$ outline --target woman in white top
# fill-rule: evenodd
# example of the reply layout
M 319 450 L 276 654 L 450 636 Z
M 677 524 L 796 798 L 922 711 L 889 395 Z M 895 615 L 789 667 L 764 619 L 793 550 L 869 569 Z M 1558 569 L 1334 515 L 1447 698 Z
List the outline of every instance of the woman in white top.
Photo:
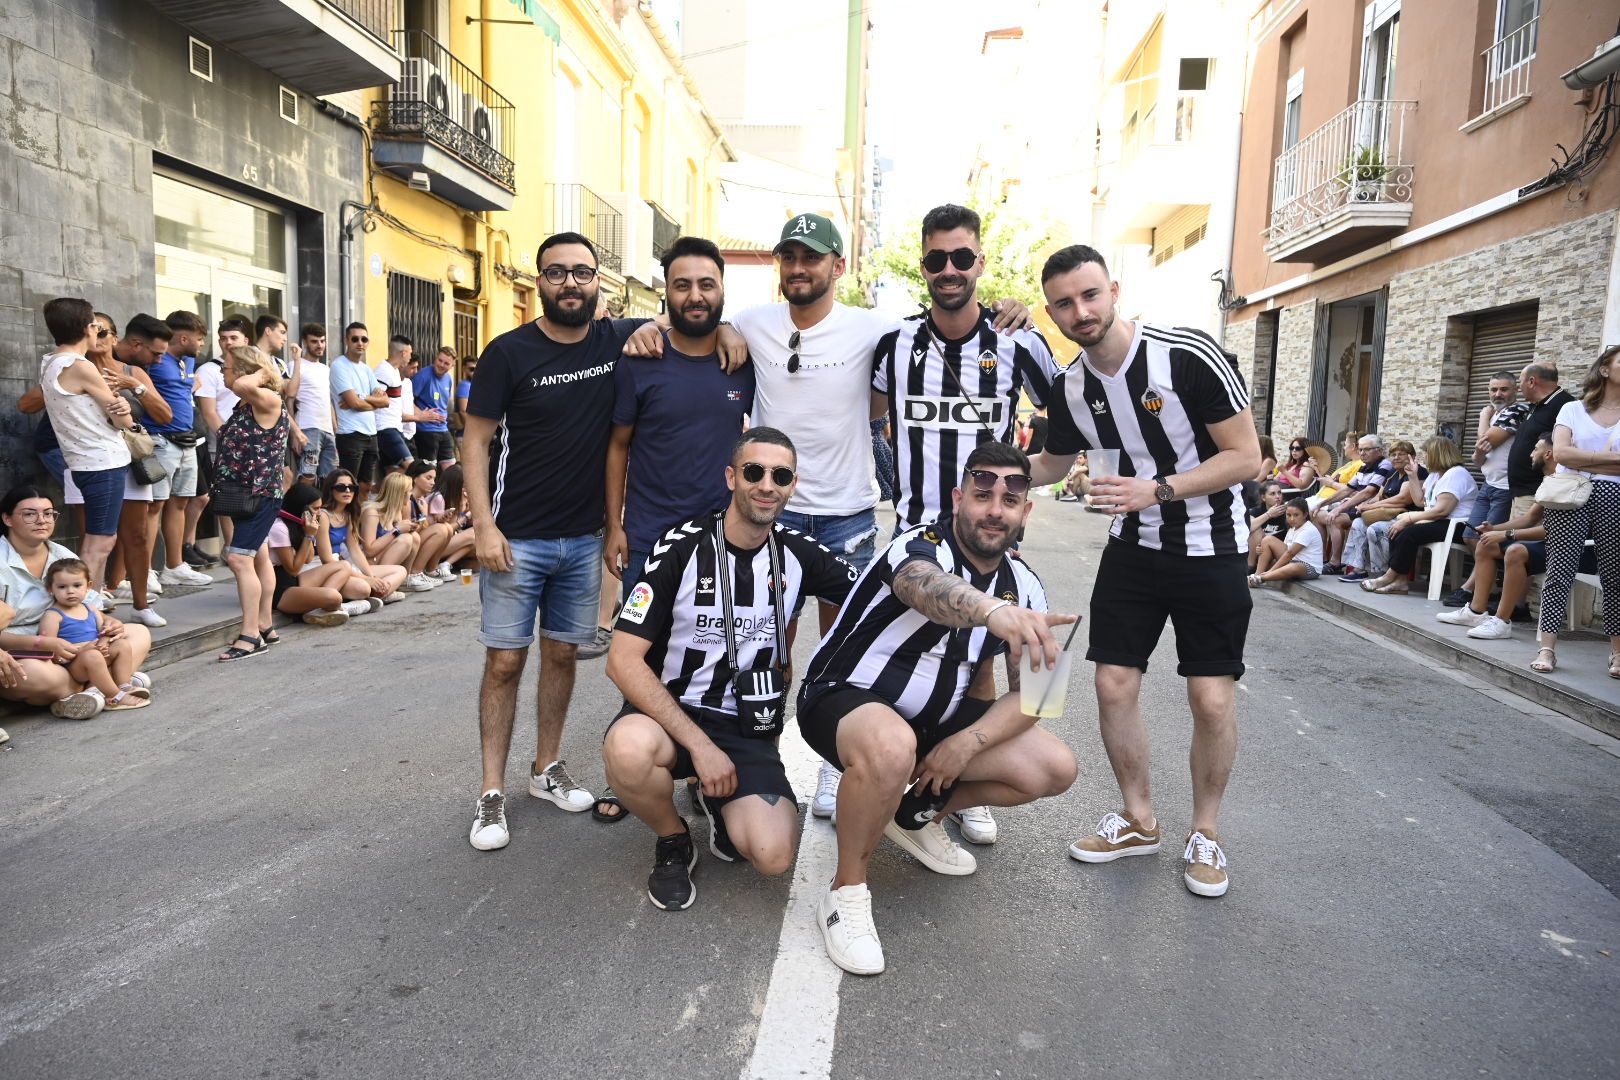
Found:
M 116 542 L 131 454 L 119 430 L 133 426 L 130 405 L 109 387 L 100 370 L 87 357 L 90 337 L 99 331 L 90 302 L 79 298 L 56 298 L 44 304 L 44 317 L 57 349 L 43 357 L 41 383 L 52 424 L 71 475 L 84 498 L 85 527 L 79 554 L 88 569 L 92 586 L 104 587 L 106 562 Z
M 1603 595 L 1604 632 L 1611 640 L 1608 675 L 1620 680 L 1620 344 L 1607 347 L 1585 376 L 1580 399 L 1564 404 L 1556 418 L 1553 437 L 1559 472 L 1580 472 L 1593 482 L 1585 505 L 1574 509 L 1545 508 L 1547 571 L 1542 590 L 1539 619 L 1541 647 L 1531 669 L 1544 673 L 1555 670 L 1557 633 L 1564 626 L 1569 593 L 1587 540 L 1594 540 Z
M 1261 554 L 1257 566 L 1257 572 L 1250 575 L 1248 581 L 1251 587 L 1259 587 L 1270 581 L 1313 580 L 1320 576 L 1323 563 L 1323 539 L 1316 525 L 1310 521 L 1309 506 L 1304 498 L 1296 497 L 1284 503 L 1284 515 L 1288 530 L 1281 542 L 1281 554 L 1277 553 L 1275 541 L 1268 542 Z
M 1453 531 L 1452 522 L 1467 522 L 1478 486 L 1464 465 L 1458 447 L 1450 438 L 1440 436 L 1429 439 L 1424 445 L 1422 458 L 1430 473 L 1423 484 L 1420 508 L 1402 513 L 1391 522 L 1389 529 L 1390 546 L 1388 568 L 1381 577 L 1361 582 L 1363 590 L 1388 594 L 1405 594 L 1409 590 L 1405 580 L 1415 567 L 1418 554 L 1424 545 L 1445 540 L 1448 535 L 1461 536 L 1460 530 Z

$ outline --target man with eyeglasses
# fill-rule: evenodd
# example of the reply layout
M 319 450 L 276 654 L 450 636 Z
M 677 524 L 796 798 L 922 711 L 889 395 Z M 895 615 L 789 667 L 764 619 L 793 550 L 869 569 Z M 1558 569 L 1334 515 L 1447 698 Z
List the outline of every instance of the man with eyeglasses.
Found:
M 1376 433 L 1367 433 L 1358 440 L 1357 447 L 1362 466 L 1345 484 L 1315 508 L 1311 517 L 1324 537 L 1324 575 L 1342 573 L 1344 569 L 1340 564 L 1347 536 L 1361 505 L 1378 498 L 1384 486 L 1394 474 L 1393 464 L 1386 458 L 1382 437 Z
M 622 804 L 656 833 L 654 868 L 646 886 L 650 900 L 663 910 L 685 910 L 697 896 L 690 876 L 697 857 L 691 834 L 674 806 L 673 781 L 694 776 L 702 783 L 693 798 L 709 824 L 709 849 L 722 862 L 745 859 L 764 875 L 776 876 L 791 868 L 798 829 L 797 804 L 777 748 L 786 705 L 786 613 L 804 593 L 842 602 L 858 572 L 812 539 L 776 523 L 796 483 L 796 459 L 790 438 L 775 429 L 755 427 L 735 439 L 720 474 L 730 490 L 724 510 L 697 515 L 664 532 L 622 609 L 607 657 L 608 675 L 624 694 L 625 703 L 608 728 L 603 747 L 604 766 Z
M 197 352 L 205 342 L 206 325 L 196 313 L 181 310 L 170 313 L 166 320 L 172 334 L 169 349 L 148 368 L 148 375 L 172 411 L 171 420 L 161 423 L 148 418 L 147 430 L 154 438 L 155 454 L 167 475 L 152 486 L 152 515 L 160 516 L 165 568 L 156 573 L 160 585 L 211 586 L 214 579 L 186 564 L 183 558 L 186 515 L 191 500 L 198 495 L 200 478 L 196 448 L 201 439 L 194 430 L 194 377 Z
M 1050 627 L 1077 621 L 1074 615 L 1048 613 L 1045 590 L 1027 562 L 1007 556 L 1031 511 L 1029 459 L 1016 446 L 988 440 L 968 455 L 949 515 L 902 531 L 861 575 L 807 667 L 797 712 L 801 733 L 809 746 L 844 773 L 837 800 L 838 870 L 817 911 L 825 946 L 834 963 L 853 974 L 876 975 L 886 966 L 866 882 L 868 862 L 880 838 L 887 837 L 936 873 L 959 877 L 976 871 L 975 857 L 952 841 L 939 816 L 970 805 L 1016 805 L 1065 792 L 1076 777 L 1076 760 L 1067 746 L 1022 712 L 1017 691 L 995 698 L 993 660 L 1004 652 L 1035 669 L 1056 665 L 1060 651 Z
M 376 479 L 379 458 L 377 413 L 388 408 L 389 401 L 386 392 L 365 359 L 370 339 L 368 328 L 357 320 L 344 328 L 344 353 L 330 364 L 330 383 L 337 429 L 336 440 L 339 467 L 351 473 L 360 484 L 361 492 L 356 504 L 365 502 Z

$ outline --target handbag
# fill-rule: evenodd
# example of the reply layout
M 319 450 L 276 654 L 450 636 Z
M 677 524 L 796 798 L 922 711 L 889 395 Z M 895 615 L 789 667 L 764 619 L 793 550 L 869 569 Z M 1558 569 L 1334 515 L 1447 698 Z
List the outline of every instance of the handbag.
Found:
M 741 733 L 752 738 L 774 738 L 783 730 L 788 686 L 782 669 L 778 661 L 763 669 L 738 670 L 738 652 L 735 640 L 736 625 L 731 590 L 731 575 L 726 565 L 726 547 L 723 514 L 716 518 L 714 537 L 717 557 L 716 575 L 719 580 L 727 658 L 733 673 L 733 687 Z M 767 538 L 775 614 L 776 658 L 789 656 L 785 634 L 786 623 L 783 595 L 787 580 L 782 571 L 778 545 L 773 531 Z
M 1535 501 L 1545 509 L 1566 510 L 1575 510 L 1585 505 L 1591 493 L 1592 481 L 1581 472 L 1561 471 L 1543 479 L 1535 495 Z
M 1405 511 L 1395 507 L 1380 507 L 1362 512 L 1358 516 L 1364 524 L 1369 525 L 1381 522 L 1391 521 Z
M 209 508 L 212 512 L 235 519 L 251 518 L 261 509 L 263 496 L 253 493 L 245 482 L 232 478 L 216 477 L 212 488 Z
M 137 423 L 121 432 L 131 455 L 130 472 L 138 483 L 149 486 L 166 478 L 168 473 L 156 456 L 154 439 Z

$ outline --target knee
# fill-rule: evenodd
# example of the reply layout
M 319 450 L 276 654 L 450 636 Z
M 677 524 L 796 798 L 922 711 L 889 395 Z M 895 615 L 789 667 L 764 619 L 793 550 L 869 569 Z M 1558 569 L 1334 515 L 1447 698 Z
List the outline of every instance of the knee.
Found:
M 846 764 L 853 770 L 857 769 L 882 778 L 898 777 L 897 784 L 909 778 L 916 763 L 917 743 L 915 733 L 905 724 L 896 724 L 891 729 L 862 740 L 846 758 Z
M 1508 566 L 1524 566 L 1528 560 L 1528 549 L 1522 545 L 1516 544 L 1506 549 L 1504 561 Z
M 494 681 L 504 683 L 514 682 L 521 676 L 528 650 L 489 649 L 486 655 L 485 676 Z
M 1140 674 L 1137 669 L 1113 665 L 1099 664 L 1096 669 L 1095 686 L 1100 703 L 1110 706 L 1130 703 L 1136 699 L 1140 683 Z
M 1078 766 L 1076 757 L 1066 745 L 1058 744 L 1043 762 L 1045 778 L 1045 790 L 1041 793 L 1042 797 L 1053 797 L 1061 794 L 1069 789 L 1078 778 Z
M 227 566 L 233 573 L 242 574 L 253 574 L 255 561 L 252 555 L 243 555 L 237 552 L 228 552 L 226 558 Z
M 602 753 L 605 765 L 616 774 L 622 775 L 650 762 L 656 750 L 655 742 L 650 733 L 638 725 L 621 721 L 609 728 L 604 740 Z
M 784 874 L 791 868 L 793 861 L 793 851 L 791 841 L 785 837 L 773 836 L 752 841 L 747 858 L 758 873 L 772 877 Z

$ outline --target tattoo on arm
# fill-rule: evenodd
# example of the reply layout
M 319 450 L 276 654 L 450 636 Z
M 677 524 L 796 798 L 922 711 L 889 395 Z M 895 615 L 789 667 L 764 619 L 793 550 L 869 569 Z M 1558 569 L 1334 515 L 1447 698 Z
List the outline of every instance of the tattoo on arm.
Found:
M 894 575 L 892 590 L 896 598 L 933 622 L 953 627 L 963 628 L 979 625 L 974 615 L 986 596 L 963 579 L 927 562 L 918 561 L 907 564 Z
M 982 748 L 988 744 L 988 738 L 982 732 L 977 729 L 971 729 L 970 732 L 976 739 L 980 748 Z

